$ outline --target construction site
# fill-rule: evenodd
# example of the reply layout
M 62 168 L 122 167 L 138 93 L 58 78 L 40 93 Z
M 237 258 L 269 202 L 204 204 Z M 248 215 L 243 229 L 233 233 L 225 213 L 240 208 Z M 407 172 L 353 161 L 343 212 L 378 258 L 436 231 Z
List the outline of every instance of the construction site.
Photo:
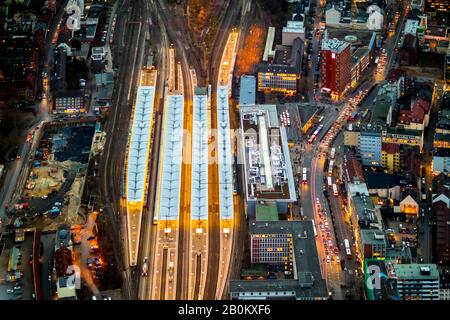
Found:
M 67 126 L 49 125 L 45 130 L 29 160 L 29 172 L 22 192 L 14 208 L 18 216 L 14 223 L 16 227 L 36 227 L 46 231 L 56 230 L 59 224 L 75 225 L 84 223 L 86 212 L 82 212 L 81 202 L 86 176 L 86 172 L 91 153 L 95 154 L 101 146 L 100 142 L 104 137 L 95 122 L 74 124 Z

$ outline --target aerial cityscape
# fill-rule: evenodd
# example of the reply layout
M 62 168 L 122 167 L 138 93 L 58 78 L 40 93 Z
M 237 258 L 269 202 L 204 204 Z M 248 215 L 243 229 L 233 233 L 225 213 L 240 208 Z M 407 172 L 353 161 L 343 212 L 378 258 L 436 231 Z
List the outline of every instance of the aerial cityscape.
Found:
M 0 300 L 450 300 L 450 0 L 0 0 Z M 202 313 L 187 306 L 178 314 Z

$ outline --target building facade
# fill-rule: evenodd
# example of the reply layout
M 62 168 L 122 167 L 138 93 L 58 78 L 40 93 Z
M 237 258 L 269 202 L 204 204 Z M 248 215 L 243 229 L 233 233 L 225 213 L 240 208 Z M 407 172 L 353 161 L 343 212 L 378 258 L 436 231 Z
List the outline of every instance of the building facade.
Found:
M 74 90 L 70 91 L 62 91 L 55 94 L 53 102 L 53 111 L 56 113 L 69 113 L 86 112 L 85 108 L 84 97 L 82 92 L 78 90 Z
M 430 12 L 438 12 L 436 11 L 444 12 L 448 12 L 450 8 L 450 0 L 425 0 L 425 12 L 429 13 Z
M 400 171 L 400 145 L 396 144 L 394 144 L 382 143 L 382 148 L 381 152 L 382 158 L 382 166 L 390 173 L 396 172 Z
M 450 263 L 450 228 L 447 221 L 450 221 L 450 200 L 448 196 L 444 194 L 440 194 L 440 195 L 434 198 L 432 205 L 432 212 L 433 218 L 436 222 L 436 225 L 433 231 L 433 243 L 434 255 L 438 263 L 446 264 Z
M 340 100 L 349 88 L 351 83 L 351 72 L 353 63 L 352 62 L 351 48 L 349 43 L 335 39 L 327 39 L 322 42 L 322 50 L 321 48 L 322 56 L 322 92 L 331 94 L 329 96 L 334 100 Z
M 439 300 L 439 294 L 440 288 L 439 283 L 440 277 L 437 268 L 435 264 L 394 264 L 391 276 L 395 281 L 400 298 L 404 300 Z
M 279 92 L 287 94 L 295 94 L 297 91 L 300 75 L 294 67 L 281 65 L 259 65 L 257 68 L 257 78 L 258 76 L 257 87 L 259 92 Z
M 360 135 L 359 144 L 362 163 L 365 166 L 382 166 L 382 158 L 381 149 L 382 143 L 381 132 L 368 130 L 361 130 Z

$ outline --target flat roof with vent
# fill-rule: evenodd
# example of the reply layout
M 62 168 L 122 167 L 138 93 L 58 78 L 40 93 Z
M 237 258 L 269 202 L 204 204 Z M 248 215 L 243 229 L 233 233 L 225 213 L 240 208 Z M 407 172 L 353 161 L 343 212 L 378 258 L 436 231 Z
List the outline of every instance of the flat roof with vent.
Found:
M 333 38 L 334 39 L 329 39 L 325 41 L 322 41 L 322 50 L 326 50 L 331 51 L 336 53 L 340 53 L 350 45 L 349 43 L 344 41 Z
M 394 264 L 395 276 L 400 279 L 424 280 L 428 279 L 439 280 L 439 273 L 436 264 Z
M 294 263 L 293 278 L 282 278 L 267 280 L 248 280 L 230 281 L 230 292 L 245 294 L 246 297 L 253 292 L 257 294 L 260 292 L 271 293 L 272 298 L 277 298 L 275 293 L 286 294 L 298 300 L 305 299 L 326 299 L 328 296 L 326 281 L 322 278 L 319 258 L 316 246 L 312 222 L 309 219 L 304 221 L 283 221 L 261 222 L 254 222 L 250 223 L 249 232 L 251 237 L 272 236 L 283 238 L 287 235 L 291 236 L 292 241 L 293 259 Z
M 245 182 L 247 199 L 252 200 L 262 200 L 295 201 L 296 197 L 295 187 L 285 127 L 279 125 L 276 106 L 274 105 L 255 105 L 240 107 L 240 113 L 242 133 L 242 142 L 243 148 L 242 155 L 245 168 Z

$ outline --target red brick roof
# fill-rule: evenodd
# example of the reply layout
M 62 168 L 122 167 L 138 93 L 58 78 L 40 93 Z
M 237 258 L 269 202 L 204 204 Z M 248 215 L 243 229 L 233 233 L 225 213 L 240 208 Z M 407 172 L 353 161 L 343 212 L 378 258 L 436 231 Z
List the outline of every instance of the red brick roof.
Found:
M 55 251 L 54 255 L 55 261 L 55 265 L 56 273 L 58 277 L 62 277 L 68 275 L 68 267 L 72 265 L 72 257 L 71 250 L 61 245 L 60 248 Z
M 345 168 L 347 177 L 347 181 L 351 182 L 352 183 L 354 182 L 354 178 L 358 178 L 361 183 L 365 182 L 362 166 L 360 162 L 355 158 L 351 155 L 344 154 L 344 158 Z
M 400 146 L 399 144 L 387 143 L 382 143 L 382 151 L 386 152 L 387 153 L 392 154 L 399 153 L 400 151 Z
M 415 106 L 419 107 L 427 114 L 430 109 L 430 102 L 427 101 L 423 99 L 420 99 L 416 100 L 413 107 Z
M 426 100 L 418 99 L 412 106 L 411 110 L 401 110 L 397 121 L 400 123 L 404 124 L 417 123 L 423 123 L 425 117 L 425 113 L 427 113 L 429 108 L 429 105 Z

